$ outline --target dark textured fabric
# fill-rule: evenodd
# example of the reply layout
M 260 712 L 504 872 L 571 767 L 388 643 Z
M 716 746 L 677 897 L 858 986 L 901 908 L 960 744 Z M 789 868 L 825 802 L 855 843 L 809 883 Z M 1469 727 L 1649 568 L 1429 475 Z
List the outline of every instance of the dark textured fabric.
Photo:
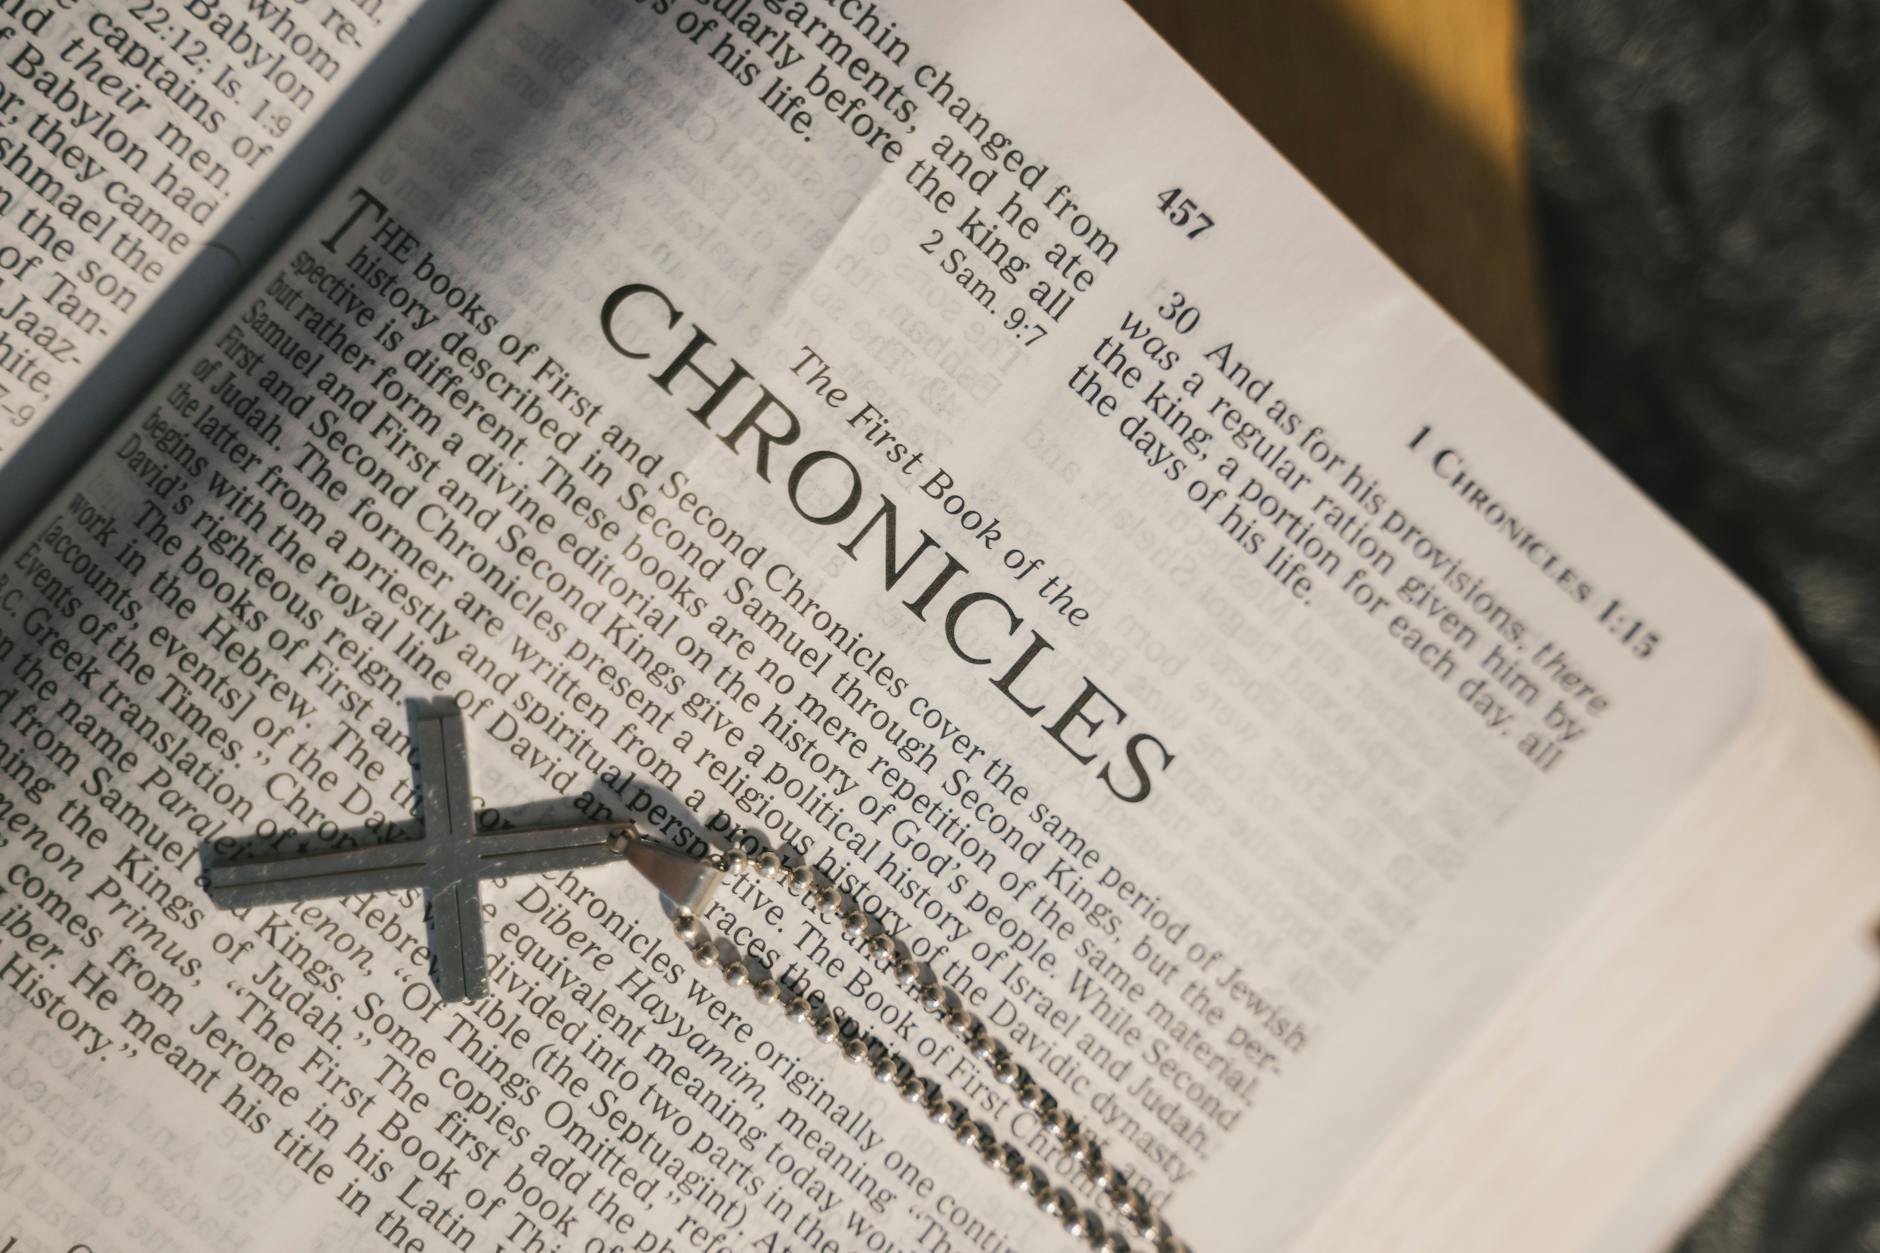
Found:
M 1564 412 L 1628 473 L 1771 601 L 1831 678 L 1873 717 L 1880 708 L 1880 257 L 1880 3 L 1875 0 L 1545 0 L 1527 6 L 1526 77 L 1549 299 L 1555 318 L 1559 399 Z
M 1880 172 L 1880 0 L 1530 0 L 1526 7 L 1525 85 L 1561 407 L 1568 418 L 1776 607 L 1819 666 L 1871 718 L 1880 715 Z M 1873 1019 L 1683 1244 L 1683 1253 L 1880 1253 L 1880 1017 Z

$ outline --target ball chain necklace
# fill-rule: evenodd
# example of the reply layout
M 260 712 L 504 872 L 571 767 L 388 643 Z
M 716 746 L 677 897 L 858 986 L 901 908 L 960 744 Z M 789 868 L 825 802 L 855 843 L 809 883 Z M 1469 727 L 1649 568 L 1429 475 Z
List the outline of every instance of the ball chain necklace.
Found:
M 737 946 L 709 935 L 699 913 L 715 882 L 693 901 L 678 905 L 673 927 L 700 966 L 718 969 L 732 986 L 749 986 L 760 1003 L 778 1004 L 789 1021 L 807 1024 L 817 1040 L 836 1046 L 848 1061 L 868 1067 L 877 1081 L 894 1088 L 1023 1193 L 1030 1195 L 1044 1213 L 1059 1220 L 1067 1233 L 1096 1249 L 1126 1253 L 1131 1247 L 1125 1228 L 1158 1253 L 1186 1253 L 1187 1245 L 1177 1238 L 1146 1196 L 1117 1168 L 1107 1164 L 1097 1141 L 1042 1087 L 939 977 L 912 957 L 880 922 L 829 884 L 820 884 L 808 864 L 786 865 L 776 852 L 766 851 L 752 857 L 732 851 L 706 853 L 698 862 L 730 878 L 748 874 L 778 882 L 813 915 L 832 921 L 926 1010 L 936 1016 L 1046 1128 L 1061 1149 L 1121 1219 L 1123 1228 L 1110 1227 L 1067 1186 L 1052 1186 L 1049 1175 L 957 1100 L 948 1099 L 937 1082 L 919 1075 L 907 1059 L 861 1028 L 858 1020 L 825 1004 L 818 1009 L 768 975 L 754 975 Z M 625 856 L 645 838 L 616 827 L 608 837 L 610 851 Z
M 1146 1194 L 1106 1159 L 1098 1143 L 943 981 L 880 922 L 798 858 L 790 865 L 776 852 L 712 851 L 694 855 L 657 843 L 626 822 L 604 821 L 477 834 L 462 715 L 453 700 L 415 703 L 411 714 L 423 821 L 422 838 L 267 860 L 214 861 L 215 848 L 203 846 L 209 893 L 219 908 L 237 909 L 390 890 L 424 889 L 428 900 L 438 990 L 445 1002 L 480 998 L 488 987 L 479 890 L 482 880 L 629 862 L 672 903 L 674 930 L 700 966 L 718 969 L 730 985 L 749 987 L 760 1003 L 771 1004 L 923 1111 L 1074 1236 L 1100 1252 L 1132 1253 L 1132 1235 L 1155 1253 L 1188 1253 Z M 721 879 L 745 875 L 773 881 L 817 917 L 829 920 L 968 1049 L 1047 1131 L 1056 1146 L 1117 1217 L 1109 1222 L 1036 1164 L 901 1055 L 826 1002 L 819 1005 L 751 966 L 734 943 L 710 936 L 702 915 Z

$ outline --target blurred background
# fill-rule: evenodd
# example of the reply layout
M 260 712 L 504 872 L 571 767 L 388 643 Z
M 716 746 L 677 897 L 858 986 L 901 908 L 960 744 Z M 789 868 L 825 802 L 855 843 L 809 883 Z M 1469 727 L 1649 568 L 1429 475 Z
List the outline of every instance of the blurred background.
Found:
M 1830 681 L 1872 721 L 1880 716 L 1880 217 L 1880 0 L 1130 0 L 1146 19 L 1332 201 L 1510 368 L 1772 604 Z M 1880 1253 L 1880 1012 L 1873 1016 L 1679 1247 L 1678 1253 Z

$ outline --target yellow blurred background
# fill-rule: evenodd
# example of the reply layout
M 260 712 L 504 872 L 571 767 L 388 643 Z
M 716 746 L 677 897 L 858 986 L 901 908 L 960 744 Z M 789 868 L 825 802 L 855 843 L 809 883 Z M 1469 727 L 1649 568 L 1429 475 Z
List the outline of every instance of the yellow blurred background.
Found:
M 1541 313 L 1517 68 L 1519 13 L 1513 0 L 1130 0 L 1140 14 L 1337 206 L 1529 386 L 1548 394 L 1548 357 Z

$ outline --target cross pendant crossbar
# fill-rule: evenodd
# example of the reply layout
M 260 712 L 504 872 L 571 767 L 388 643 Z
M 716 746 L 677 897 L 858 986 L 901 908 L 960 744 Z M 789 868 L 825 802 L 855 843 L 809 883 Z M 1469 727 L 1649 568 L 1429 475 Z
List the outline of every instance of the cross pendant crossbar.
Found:
M 486 994 L 487 973 L 480 898 L 482 879 L 546 873 L 627 861 L 680 908 L 699 912 L 721 876 L 712 863 L 630 838 L 623 850 L 619 837 L 630 834 L 630 825 L 617 822 L 562 824 L 477 835 L 462 714 L 453 699 L 414 706 L 411 729 L 417 752 L 423 838 L 352 849 L 210 867 L 208 874 L 209 895 L 218 908 L 233 909 L 413 888 L 424 888 L 429 900 L 438 992 L 445 1001 L 475 1000 Z

